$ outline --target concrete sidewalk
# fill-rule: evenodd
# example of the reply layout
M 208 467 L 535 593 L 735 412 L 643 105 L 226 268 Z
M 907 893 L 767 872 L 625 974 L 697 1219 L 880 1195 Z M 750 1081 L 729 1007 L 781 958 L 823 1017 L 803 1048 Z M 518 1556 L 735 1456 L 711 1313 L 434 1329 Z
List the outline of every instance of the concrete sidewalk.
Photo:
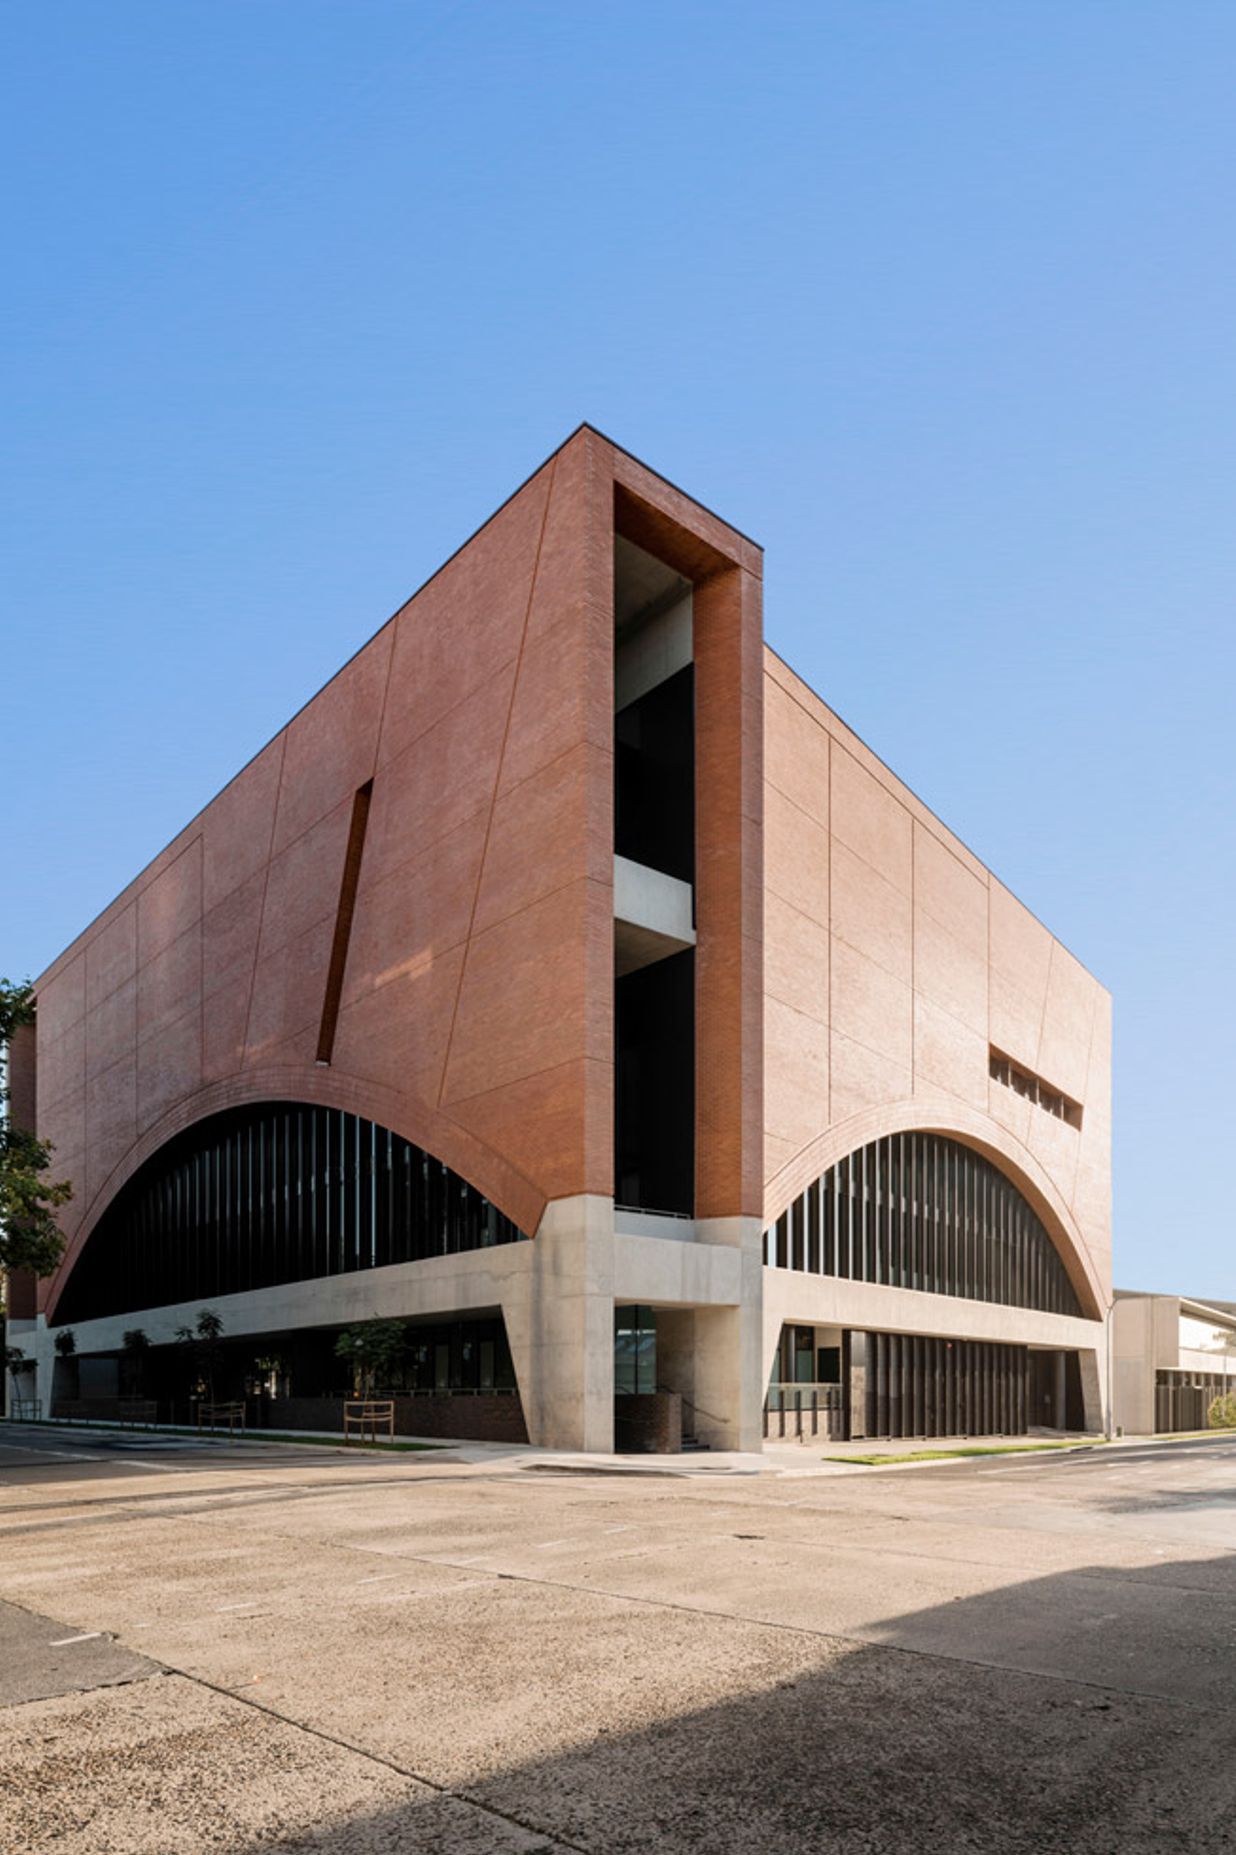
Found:
M 743 1459 L 565 1457 L 483 1444 L 421 1454 L 92 1434 L 3 1426 L 0 1442 L 0 1658 L 17 1682 L 0 1714 L 0 1766 L 7 1782 L 5 1848 L 23 1855 L 499 1855 L 708 1855 L 770 1848 L 783 1855 L 919 1855 L 926 1847 L 1005 1855 L 1231 1855 L 1236 1733 L 1236 1438 L 945 1459 L 919 1475 L 893 1457 L 877 1472 L 813 1461 L 813 1450 L 771 1451 L 746 1473 Z
M 312 1459 L 316 1451 L 411 1468 L 456 1464 L 501 1473 L 525 1471 L 551 1478 L 587 1475 L 630 1479 L 666 1477 L 696 1481 L 732 1477 L 839 1477 L 870 1473 L 871 1466 L 923 1469 L 970 1461 L 1045 1460 L 1091 1449 L 1165 1448 L 1192 1441 L 1236 1441 L 1236 1433 L 1213 1432 L 1197 1437 L 1124 1437 L 1110 1440 L 1082 1433 L 1043 1433 L 1031 1436 L 839 1441 L 818 1437 L 768 1439 L 762 1452 L 692 1451 L 675 1454 L 609 1454 L 555 1451 L 527 1445 L 444 1438 L 397 1438 L 422 1447 L 405 1451 L 372 1450 L 343 1440 L 337 1432 L 301 1432 L 294 1441 L 260 1431 L 184 1433 L 165 1428 L 134 1430 L 99 1423 L 18 1425 L 0 1422 L 0 1436 L 17 1432 L 76 1440 L 85 1448 L 113 1448 L 119 1453 L 141 1453 L 153 1447 L 169 1450 L 257 1449 Z M 864 1457 L 880 1457 L 878 1466 L 866 1463 Z M 932 1459 L 916 1462 L 915 1457 L 929 1452 Z

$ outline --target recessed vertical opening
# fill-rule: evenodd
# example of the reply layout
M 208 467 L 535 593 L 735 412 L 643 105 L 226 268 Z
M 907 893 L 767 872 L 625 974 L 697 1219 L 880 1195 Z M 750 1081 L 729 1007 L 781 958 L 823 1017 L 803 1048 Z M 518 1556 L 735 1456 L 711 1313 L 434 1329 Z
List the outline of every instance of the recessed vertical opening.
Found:
M 695 887 L 695 741 L 692 582 L 673 566 L 622 535 L 615 535 L 614 562 L 614 847 L 616 856 L 674 883 Z M 695 1130 L 695 955 L 682 941 L 694 934 L 689 925 L 674 936 L 648 933 L 636 915 L 618 920 L 615 955 L 615 1199 L 624 1207 L 689 1216 L 694 1212 Z M 687 924 L 693 920 L 692 894 L 680 889 L 680 909 Z
M 694 1209 L 694 950 L 686 950 L 618 978 L 615 983 L 615 1199 L 625 1207 L 690 1216 Z
M 354 797 L 325 991 L 316 1060 L 319 1065 L 328 1065 L 332 1058 L 362 860 L 373 786 L 371 779 L 358 789 Z
M 621 536 L 615 536 L 615 848 L 618 855 L 686 882 L 694 881 L 694 686 L 691 582 L 673 568 Z

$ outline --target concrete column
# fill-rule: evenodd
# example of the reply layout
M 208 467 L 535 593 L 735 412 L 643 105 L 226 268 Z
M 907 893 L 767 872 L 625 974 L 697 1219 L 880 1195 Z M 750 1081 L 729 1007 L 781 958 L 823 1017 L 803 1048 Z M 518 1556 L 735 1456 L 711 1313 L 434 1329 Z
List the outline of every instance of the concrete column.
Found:
M 1062 1350 L 1055 1355 L 1054 1388 L 1054 1427 L 1058 1430 L 1065 1430 L 1067 1426 L 1067 1388 L 1066 1355 Z
M 780 1306 L 770 1306 L 766 1297 L 762 1317 L 763 1339 L 762 1349 L 763 1361 L 763 1383 L 766 1388 L 773 1375 L 777 1362 L 784 1326 L 784 1317 Z
M 1100 1352 L 1092 1350 L 1080 1350 L 1079 1355 L 1085 1429 L 1089 1433 L 1101 1433 L 1106 1427 L 1105 1409 L 1104 1358 Z
M 42 1406 L 42 1414 L 45 1419 L 50 1416 L 53 1379 L 56 1356 L 44 1316 L 40 1314 L 36 1319 L 10 1319 L 7 1326 L 7 1344 L 21 1349 L 25 1356 L 25 1363 L 19 1374 L 20 1395 L 24 1401 L 39 1400 Z M 14 1396 L 12 1376 L 6 1369 L 4 1373 L 4 1387 L 0 1406 L 11 1416 Z
M 699 1241 L 727 1244 L 741 1251 L 739 1300 L 736 1306 L 695 1309 L 695 1415 L 697 1436 L 714 1448 L 760 1452 L 763 1441 L 763 1405 L 766 1381 L 764 1369 L 762 1223 L 758 1217 L 701 1219 L 696 1228 Z
M 677 1392 L 683 1399 L 684 1430 L 694 1431 L 695 1369 L 697 1337 L 695 1308 L 658 1307 L 655 1314 L 656 1326 L 656 1368 L 657 1388 Z
M 866 1395 L 869 1347 L 869 1336 L 863 1331 L 851 1331 L 849 1341 L 848 1383 L 847 1391 L 850 1417 L 848 1434 L 852 1440 L 866 1438 Z
M 610 1199 L 590 1194 L 550 1202 L 531 1245 L 531 1267 L 503 1287 L 501 1304 L 530 1440 L 537 1447 L 608 1453 L 613 1450 L 613 1207 Z

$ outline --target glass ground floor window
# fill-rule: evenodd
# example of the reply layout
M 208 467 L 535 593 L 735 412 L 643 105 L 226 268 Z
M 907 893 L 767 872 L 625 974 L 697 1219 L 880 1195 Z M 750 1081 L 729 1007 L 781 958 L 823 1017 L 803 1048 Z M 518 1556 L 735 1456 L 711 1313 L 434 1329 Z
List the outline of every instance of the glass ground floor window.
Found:
M 655 1311 L 649 1306 L 632 1304 L 614 1307 L 614 1395 L 656 1392 L 657 1384 Z
M 277 1399 L 338 1399 L 352 1394 L 351 1365 L 335 1350 L 343 1327 L 334 1326 L 254 1335 L 229 1335 L 226 1329 L 206 1357 L 200 1345 L 184 1343 L 150 1346 L 141 1351 L 85 1357 L 78 1362 L 83 1379 L 115 1395 L 152 1399 L 169 1408 L 182 1406 L 207 1374 L 216 1400 L 264 1396 Z M 375 1389 L 384 1394 L 417 1393 L 461 1394 L 510 1393 L 518 1389 L 503 1318 L 496 1315 L 404 1325 L 403 1344 Z

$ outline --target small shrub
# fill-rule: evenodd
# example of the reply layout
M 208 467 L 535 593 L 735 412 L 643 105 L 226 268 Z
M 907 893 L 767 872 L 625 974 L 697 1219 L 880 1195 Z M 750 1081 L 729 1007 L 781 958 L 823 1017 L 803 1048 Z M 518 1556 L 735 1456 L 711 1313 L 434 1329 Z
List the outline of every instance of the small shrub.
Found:
M 1208 1408 L 1208 1427 L 1212 1429 L 1236 1429 L 1236 1392 L 1216 1396 Z

